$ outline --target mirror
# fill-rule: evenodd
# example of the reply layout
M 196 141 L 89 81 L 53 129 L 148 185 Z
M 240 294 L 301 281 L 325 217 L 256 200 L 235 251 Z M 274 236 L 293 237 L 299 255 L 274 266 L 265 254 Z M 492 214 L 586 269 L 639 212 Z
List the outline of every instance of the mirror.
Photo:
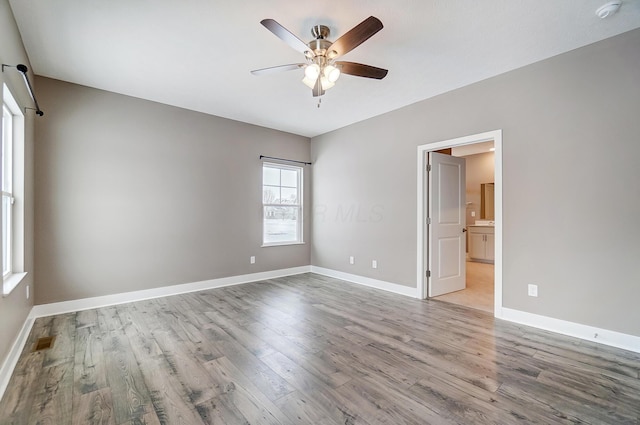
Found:
M 494 183 L 486 183 L 481 185 L 481 218 L 487 220 L 495 220 L 494 211 Z

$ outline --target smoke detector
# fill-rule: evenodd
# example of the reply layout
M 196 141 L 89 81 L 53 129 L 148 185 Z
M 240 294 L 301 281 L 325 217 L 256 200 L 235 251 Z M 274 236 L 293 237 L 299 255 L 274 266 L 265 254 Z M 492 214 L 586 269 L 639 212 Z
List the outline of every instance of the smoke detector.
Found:
M 622 2 L 621 0 L 615 0 L 607 3 L 602 6 L 596 10 L 596 14 L 599 18 L 604 19 L 614 14 L 618 11 L 621 6 Z

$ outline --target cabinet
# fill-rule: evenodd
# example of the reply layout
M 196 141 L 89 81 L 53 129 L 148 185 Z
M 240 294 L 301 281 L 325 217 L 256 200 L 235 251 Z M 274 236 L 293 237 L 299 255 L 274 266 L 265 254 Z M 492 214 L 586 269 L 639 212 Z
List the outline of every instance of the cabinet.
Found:
M 469 226 L 469 256 L 472 261 L 476 261 L 494 263 L 495 238 L 495 232 L 493 226 Z

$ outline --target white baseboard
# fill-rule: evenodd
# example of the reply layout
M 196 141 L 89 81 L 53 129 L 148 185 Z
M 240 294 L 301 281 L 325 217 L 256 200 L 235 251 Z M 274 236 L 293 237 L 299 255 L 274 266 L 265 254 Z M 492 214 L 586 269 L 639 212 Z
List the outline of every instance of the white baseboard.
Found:
M 28 317 L 25 321 L 13 345 L 0 369 L 0 401 L 3 396 L 13 372 L 22 352 L 32 328 L 34 322 L 33 318 Z
M 594 327 L 539 315 L 503 307 L 501 319 L 541 329 L 598 343 L 640 353 L 640 337 L 609 330 Z
M 241 275 L 162 287 L 116 294 L 80 299 L 33 306 L 29 316 L 31 318 L 43 317 L 60 314 L 133 302 L 162 297 L 223 287 L 304 273 L 310 272 L 310 265 L 291 268 Z
M 415 298 L 417 297 L 417 289 L 413 287 L 409 287 L 385 281 L 375 279 L 338 271 L 321 267 L 311 266 L 311 272 L 327 276 L 378 289 L 384 290 L 390 292 Z

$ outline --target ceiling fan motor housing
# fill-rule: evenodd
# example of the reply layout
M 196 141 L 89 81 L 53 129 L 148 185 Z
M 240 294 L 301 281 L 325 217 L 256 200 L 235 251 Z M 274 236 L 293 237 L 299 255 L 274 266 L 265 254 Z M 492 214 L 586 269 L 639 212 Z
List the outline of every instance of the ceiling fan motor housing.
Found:
M 327 52 L 327 50 L 332 44 L 331 42 L 325 39 L 316 39 L 308 43 L 309 48 L 315 53 L 315 56 L 325 56 Z
M 330 33 L 329 27 L 322 25 L 314 25 L 311 30 L 311 34 L 316 38 L 307 44 L 308 46 L 314 54 L 315 57 L 322 56 L 326 56 L 327 50 L 333 43 L 327 39 Z

